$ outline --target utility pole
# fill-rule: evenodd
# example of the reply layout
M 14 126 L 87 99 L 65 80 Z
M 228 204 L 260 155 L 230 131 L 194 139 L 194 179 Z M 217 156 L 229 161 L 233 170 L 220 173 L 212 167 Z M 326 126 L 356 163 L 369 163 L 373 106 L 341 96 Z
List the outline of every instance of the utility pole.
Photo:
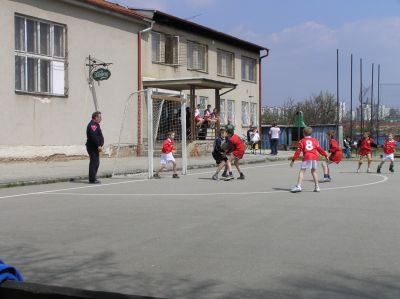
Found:
M 353 139 L 353 54 L 351 54 L 351 59 L 350 76 L 350 135 L 352 141 Z
M 360 60 L 360 95 L 359 93 L 360 101 L 360 124 L 361 134 L 365 133 L 364 132 L 364 123 L 363 106 L 363 99 L 362 82 L 362 57 Z
M 373 95 L 374 79 L 374 63 L 372 63 L 372 75 L 371 92 L 371 110 L 370 123 L 371 133 L 372 135 L 373 127 Z

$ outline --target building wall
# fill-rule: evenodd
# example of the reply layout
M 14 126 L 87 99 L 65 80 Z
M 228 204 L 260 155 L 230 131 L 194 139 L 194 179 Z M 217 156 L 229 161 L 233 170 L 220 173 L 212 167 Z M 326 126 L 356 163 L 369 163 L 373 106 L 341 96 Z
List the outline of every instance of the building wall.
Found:
M 248 126 L 242 126 L 241 112 L 242 108 L 242 101 L 257 104 L 256 111 L 257 120 L 258 122 L 259 96 L 259 70 L 258 72 L 259 64 L 258 60 L 259 53 L 252 52 L 235 47 L 216 40 L 212 40 L 208 38 L 170 27 L 163 26 L 155 23 L 153 31 L 171 35 L 179 35 L 179 66 L 173 66 L 162 64 L 152 62 L 152 57 L 151 32 L 144 34 L 143 38 L 142 73 L 144 78 L 163 79 L 202 77 L 215 80 L 238 84 L 236 89 L 222 96 L 221 99 L 230 100 L 235 100 L 235 124 L 237 131 L 242 130 L 241 134 L 247 130 Z M 194 41 L 208 46 L 208 72 L 187 70 L 187 41 Z M 217 75 L 217 50 L 219 49 L 234 53 L 234 78 L 225 77 Z M 241 59 L 242 55 L 256 60 L 256 82 L 251 82 L 243 81 L 241 75 Z M 207 96 L 210 104 L 215 107 L 215 90 L 196 90 L 196 96 Z M 227 91 L 223 90 L 220 93 Z
M 0 145 L 14 146 L 25 145 L 63 145 L 84 145 L 86 141 L 86 126 L 94 109 L 94 105 L 87 81 L 86 56 L 91 55 L 103 61 L 113 63 L 110 68 L 112 74 L 109 80 L 101 82 L 96 88 L 100 109 L 103 114 L 102 128 L 105 136 L 106 144 L 117 142 L 125 100 L 130 92 L 137 90 L 137 33 L 143 26 L 130 20 L 58 1 L 48 0 L 1 0 L 0 19 L 0 64 L 2 68 L 2 78 L 0 86 Z M 62 97 L 41 96 L 28 94 L 19 94 L 15 93 L 14 38 L 14 14 L 20 14 L 66 25 L 67 29 L 66 47 L 68 68 L 67 75 L 68 96 Z M 132 140 L 136 138 L 137 131 L 132 127 Z M 132 124 L 137 115 L 132 113 Z

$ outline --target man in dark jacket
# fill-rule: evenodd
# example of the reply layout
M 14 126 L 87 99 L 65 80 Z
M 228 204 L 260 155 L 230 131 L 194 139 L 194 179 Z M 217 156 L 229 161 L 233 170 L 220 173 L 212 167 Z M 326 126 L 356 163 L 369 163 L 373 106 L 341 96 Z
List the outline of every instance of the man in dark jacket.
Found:
M 100 123 L 102 119 L 101 112 L 97 111 L 92 114 L 92 119 L 89 123 L 87 127 L 86 133 L 87 137 L 86 147 L 90 158 L 89 169 L 89 183 L 94 184 L 98 184 L 101 182 L 96 179 L 97 172 L 100 164 L 99 154 L 103 149 L 104 142 L 104 138 L 100 127 Z

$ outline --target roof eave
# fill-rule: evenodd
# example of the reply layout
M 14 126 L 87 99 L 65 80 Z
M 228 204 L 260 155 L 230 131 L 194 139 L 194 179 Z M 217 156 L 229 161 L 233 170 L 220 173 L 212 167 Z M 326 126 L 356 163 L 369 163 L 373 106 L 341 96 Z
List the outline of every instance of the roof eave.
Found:
M 229 43 L 254 51 L 261 51 L 266 50 L 268 53 L 269 48 L 249 42 L 233 36 L 210 28 L 193 22 L 188 21 L 160 11 L 156 10 L 138 9 L 134 9 L 135 11 L 142 12 L 151 12 L 153 21 L 158 22 L 158 23 L 175 27 L 179 29 L 185 28 L 185 30 L 192 28 L 200 32 L 205 36 L 210 37 Z M 172 21 L 169 25 L 168 21 Z

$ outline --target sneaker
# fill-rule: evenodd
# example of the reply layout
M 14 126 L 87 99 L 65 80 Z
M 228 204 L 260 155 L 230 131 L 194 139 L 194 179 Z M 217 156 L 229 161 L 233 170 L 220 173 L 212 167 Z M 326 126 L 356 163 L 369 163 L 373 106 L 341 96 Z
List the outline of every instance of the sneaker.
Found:
M 217 174 L 214 174 L 212 177 L 212 179 L 218 181 L 219 179 Z
M 242 180 L 246 179 L 245 178 L 244 174 L 240 174 L 240 176 L 236 179 Z
M 329 177 L 324 177 L 323 181 L 326 182 L 330 182 L 331 180 L 331 178 Z
M 381 173 L 381 167 L 379 167 L 378 166 L 377 171 L 378 174 Z
M 295 186 L 294 188 L 290 190 L 290 192 L 295 193 L 301 192 L 302 190 L 300 186 Z
M 371 169 L 369 167 L 367 170 L 367 173 L 371 173 Z
M 225 177 L 225 181 L 229 181 L 234 179 L 233 175 L 228 175 Z
M 360 169 L 356 169 L 358 170 L 355 172 L 360 173 Z
M 393 173 L 394 171 L 394 167 L 395 166 L 391 165 L 390 164 L 389 171 Z
M 229 175 L 228 174 L 224 172 L 225 173 L 221 173 L 223 174 L 220 176 L 225 178 Z
M 161 179 L 160 175 L 156 173 L 156 174 L 153 175 L 153 178 L 156 179 Z
M 320 192 L 320 190 L 319 186 L 316 186 L 313 191 L 314 192 Z
M 174 178 L 179 179 L 180 177 L 179 178 L 178 174 L 173 174 L 172 178 Z

